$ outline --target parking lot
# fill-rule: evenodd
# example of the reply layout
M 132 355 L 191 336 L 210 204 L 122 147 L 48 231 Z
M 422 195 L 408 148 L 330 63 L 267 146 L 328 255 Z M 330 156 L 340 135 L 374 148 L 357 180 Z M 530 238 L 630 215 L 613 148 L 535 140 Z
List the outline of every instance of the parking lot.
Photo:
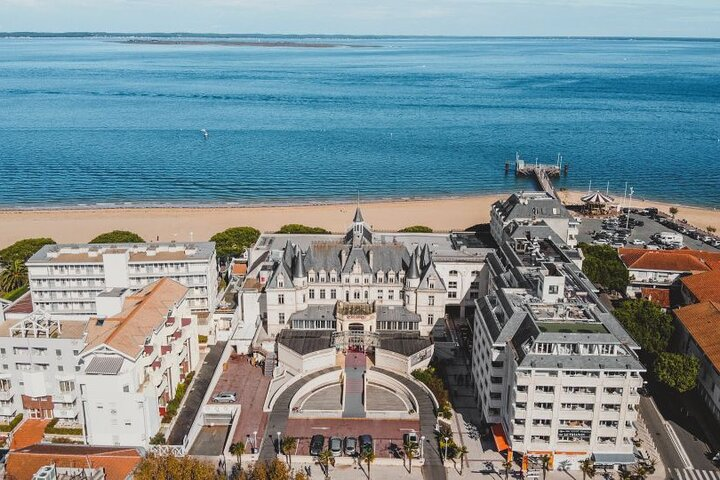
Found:
M 701 240 L 707 234 L 698 232 L 693 234 L 701 239 L 694 238 L 689 235 L 674 229 L 671 220 L 664 217 L 652 217 L 635 213 L 630 213 L 630 222 L 626 217 L 614 224 L 608 224 L 606 218 L 583 218 L 578 237 L 578 241 L 590 244 L 608 244 L 616 247 L 623 246 L 630 248 L 647 248 L 647 244 L 652 248 L 664 249 L 669 247 L 655 240 L 655 236 L 663 232 L 679 233 L 682 237 L 684 247 L 700 250 L 711 251 L 717 251 L 719 249 Z M 689 226 L 684 226 L 679 222 L 675 222 L 675 228 L 693 229 Z M 625 230 L 626 225 L 632 228 Z
M 402 449 L 403 439 L 403 434 L 413 431 L 419 432 L 420 428 L 420 422 L 415 420 L 336 419 L 304 419 L 292 418 L 288 420 L 287 428 L 283 435 L 295 437 L 299 441 L 295 455 L 309 455 L 310 440 L 313 435 L 323 435 L 325 439 L 325 447 L 327 447 L 328 439 L 333 436 L 344 438 L 348 436 L 357 437 L 361 435 L 372 435 L 375 454 L 380 458 L 395 458 L 397 449 Z

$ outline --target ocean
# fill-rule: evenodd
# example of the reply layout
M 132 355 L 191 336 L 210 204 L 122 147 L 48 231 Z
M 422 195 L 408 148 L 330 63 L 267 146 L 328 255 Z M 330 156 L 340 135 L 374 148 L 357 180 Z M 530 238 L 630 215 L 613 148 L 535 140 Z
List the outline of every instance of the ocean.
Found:
M 116 37 L 54 38 L 0 38 L 0 206 L 21 208 L 109 205 L 176 205 L 302 203 L 353 201 L 359 192 L 361 199 L 416 198 L 474 195 L 536 188 L 531 180 L 504 173 L 504 165 L 519 152 L 528 162 L 554 163 L 559 152 L 569 166 L 568 175 L 555 181 L 559 188 L 605 190 L 621 195 L 627 182 L 637 197 L 720 208 L 720 41 L 657 39 L 363 37 L 264 37 L 214 38 L 190 37 L 188 41 L 293 42 L 303 45 L 246 46 L 158 42 L 151 44 Z

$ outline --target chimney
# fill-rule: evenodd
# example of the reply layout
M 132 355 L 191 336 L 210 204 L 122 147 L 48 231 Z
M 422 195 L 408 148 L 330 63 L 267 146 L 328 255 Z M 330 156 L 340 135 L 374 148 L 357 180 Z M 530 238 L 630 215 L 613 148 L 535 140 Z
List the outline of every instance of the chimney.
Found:
M 347 251 L 343 248 L 341 251 L 341 266 L 344 267 L 347 261 Z
M 368 251 L 368 260 L 369 266 L 371 270 L 374 270 L 374 253 L 372 249 Z

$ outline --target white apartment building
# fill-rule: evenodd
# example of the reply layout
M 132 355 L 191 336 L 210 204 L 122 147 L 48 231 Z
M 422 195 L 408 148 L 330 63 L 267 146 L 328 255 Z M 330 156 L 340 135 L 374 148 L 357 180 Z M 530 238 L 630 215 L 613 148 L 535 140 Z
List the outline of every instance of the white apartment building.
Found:
M 635 436 L 643 368 L 637 357 L 638 346 L 600 302 L 592 285 L 579 269 L 582 259 L 579 252 L 564 245 L 549 226 L 515 224 L 506 229 L 499 253 L 489 255 L 487 261 L 490 277 L 488 294 L 477 301 L 474 328 L 472 368 L 479 408 L 496 435 L 502 437 L 512 451 L 523 455 L 531 467 L 543 455 L 550 454 L 553 468 L 579 468 L 579 462 L 591 456 L 598 466 L 635 463 L 632 440 Z
M 168 278 L 156 281 L 138 292 L 129 294 L 122 290 L 107 292 L 98 304 L 102 314 L 88 322 L 86 343 L 79 355 L 80 369 L 76 381 L 79 389 L 86 439 L 90 445 L 117 445 L 148 446 L 150 438 L 157 433 L 167 404 L 175 395 L 177 387 L 189 372 L 195 370 L 199 359 L 197 321 L 191 310 L 189 302 L 190 289 Z
M 512 222 L 529 225 L 534 224 L 543 224 L 548 226 L 562 241 L 565 245 L 573 247 L 577 246 L 577 236 L 579 232 L 580 221 L 574 217 L 564 206 L 561 201 L 544 192 L 523 192 L 512 194 L 507 200 L 495 202 L 491 208 L 491 217 L 490 221 L 491 233 L 498 245 L 502 245 L 506 240 L 503 235 L 505 228 Z
M 84 334 L 86 322 L 78 321 L 70 321 L 62 322 L 42 312 L 36 312 L 21 320 L 8 320 L 0 325 L 0 419 L 7 422 L 21 413 L 27 418 L 59 418 L 67 420 L 78 420 L 78 408 L 75 378 L 78 368 L 77 356 L 84 346 Z
M 161 278 L 172 278 L 190 289 L 188 299 L 190 308 L 195 312 L 215 310 L 217 290 L 217 266 L 214 242 L 172 243 L 112 244 L 81 244 L 47 245 L 43 247 L 27 261 L 28 274 L 33 307 L 65 318 L 87 319 L 91 315 L 96 314 L 95 298 L 99 292 L 114 288 L 140 289 Z
M 358 207 L 352 224 L 345 235 L 297 235 L 263 234 L 249 253 L 248 272 L 239 296 L 244 321 L 262 323 L 271 338 L 285 328 L 363 332 L 392 331 L 414 331 L 425 337 L 450 308 L 459 316 L 471 312 L 487 277 L 483 270 L 485 255 L 493 250 L 479 243 L 473 233 L 431 234 L 389 233 L 375 233 L 364 220 Z

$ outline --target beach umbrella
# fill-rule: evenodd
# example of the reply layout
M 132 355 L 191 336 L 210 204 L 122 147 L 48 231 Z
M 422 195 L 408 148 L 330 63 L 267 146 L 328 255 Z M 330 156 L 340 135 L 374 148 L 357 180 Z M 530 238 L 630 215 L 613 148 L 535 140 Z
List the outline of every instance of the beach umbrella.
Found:
M 580 198 L 584 203 L 593 204 L 607 204 L 613 202 L 614 198 L 604 194 L 598 191 L 586 195 Z

